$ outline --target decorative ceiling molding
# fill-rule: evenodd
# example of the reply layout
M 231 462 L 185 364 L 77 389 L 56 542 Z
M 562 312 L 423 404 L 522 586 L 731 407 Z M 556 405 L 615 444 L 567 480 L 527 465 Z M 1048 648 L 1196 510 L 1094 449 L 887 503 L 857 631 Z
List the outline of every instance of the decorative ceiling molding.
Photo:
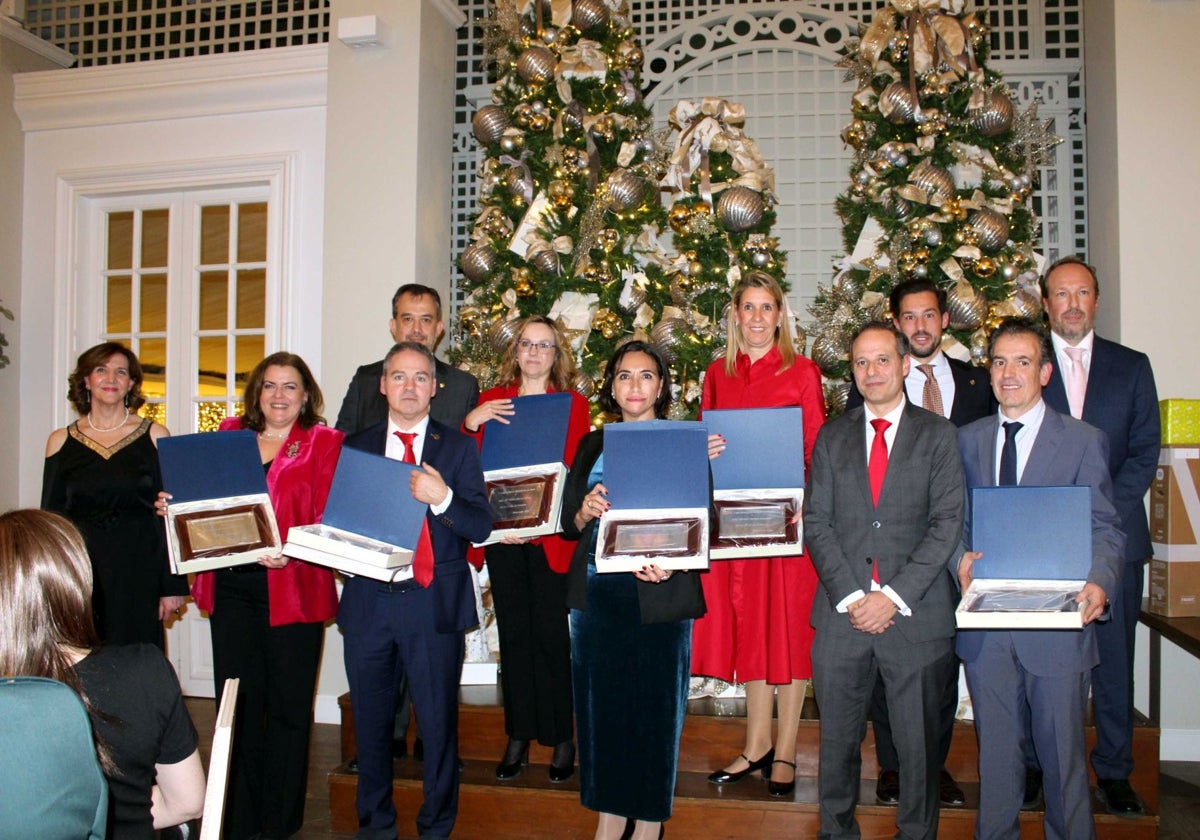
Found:
M 66 70 L 56 70 L 17 74 L 14 78 L 14 105 L 25 132 L 165 120 L 325 106 L 327 89 L 327 45 L 320 44 L 255 51 Z

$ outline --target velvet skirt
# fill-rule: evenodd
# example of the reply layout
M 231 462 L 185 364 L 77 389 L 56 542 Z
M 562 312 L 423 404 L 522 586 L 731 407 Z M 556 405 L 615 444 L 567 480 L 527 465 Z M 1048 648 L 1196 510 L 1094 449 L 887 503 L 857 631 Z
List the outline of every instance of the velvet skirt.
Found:
M 661 822 L 671 817 L 680 739 L 686 711 L 691 642 L 692 620 L 642 625 L 634 576 L 627 573 L 597 574 L 594 564 L 588 563 L 587 610 L 570 610 L 572 666 L 578 747 L 581 803 L 589 809 L 639 820 Z

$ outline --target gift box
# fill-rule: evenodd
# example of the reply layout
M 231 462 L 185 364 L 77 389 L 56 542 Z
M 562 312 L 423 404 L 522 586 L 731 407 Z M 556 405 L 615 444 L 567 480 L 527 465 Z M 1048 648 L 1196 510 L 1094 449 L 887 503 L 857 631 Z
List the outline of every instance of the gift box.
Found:
M 1190 399 L 1163 399 L 1159 403 L 1161 426 L 1161 441 L 1164 446 L 1200 445 L 1200 400 Z
M 158 454 L 165 492 L 170 494 L 165 517 L 168 553 L 172 574 L 183 574 L 254 563 L 261 557 L 280 553 L 281 541 L 272 504 L 269 497 L 255 432 L 247 430 L 163 437 L 158 442 Z
M 297 525 L 289 529 L 287 543 L 282 551 L 288 556 L 341 571 L 346 574 L 393 582 L 412 577 L 411 562 L 429 506 L 414 499 L 410 487 L 411 474 L 420 468 L 412 464 L 349 448 L 342 448 L 320 523 Z
M 632 423 L 615 423 L 604 426 L 603 480 L 611 507 L 600 518 L 595 562 L 598 572 L 631 572 L 652 564 L 666 570 L 708 569 L 709 548 L 709 506 L 710 492 L 706 426 L 697 422 L 648 420 Z
M 955 613 L 959 629 L 1082 629 L 1083 606 L 1073 601 L 1084 586 L 1092 565 L 1091 488 L 1087 486 L 1041 487 L 1003 486 L 971 488 L 971 550 L 984 553 L 972 566 L 972 580 Z
M 515 413 L 507 418 L 507 425 L 494 420 L 485 424 L 480 458 L 494 521 L 493 531 L 486 540 L 475 545 L 486 545 L 502 541 L 505 536 L 529 538 L 552 534 L 560 530 L 561 499 L 568 468 L 562 461 L 570 417 L 572 398 L 567 392 L 518 397 L 512 400 Z
M 710 462 L 716 515 L 710 542 L 710 559 L 787 556 L 803 554 L 803 530 L 800 522 L 793 522 L 803 503 L 805 480 L 802 409 L 796 407 L 758 409 L 708 410 L 703 415 L 709 434 L 721 434 L 728 444 L 721 455 Z
M 1200 448 L 1184 446 L 1163 446 L 1155 476 L 1150 488 L 1150 527 L 1153 556 L 1150 565 L 1150 612 L 1170 617 L 1200 616 L 1200 496 L 1196 490 L 1200 485 Z

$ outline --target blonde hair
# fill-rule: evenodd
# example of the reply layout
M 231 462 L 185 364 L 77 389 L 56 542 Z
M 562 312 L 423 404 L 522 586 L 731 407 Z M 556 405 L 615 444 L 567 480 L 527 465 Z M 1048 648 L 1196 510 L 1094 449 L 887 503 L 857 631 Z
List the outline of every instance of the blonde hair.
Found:
M 544 315 L 533 315 L 523 319 L 515 332 L 515 336 L 506 349 L 501 360 L 497 386 L 506 386 L 518 381 L 520 377 L 520 370 L 518 360 L 518 344 L 524 332 L 530 325 L 539 324 L 547 327 L 554 333 L 555 351 L 555 360 L 551 368 L 548 380 L 549 389 L 559 392 L 570 391 L 574 386 L 576 368 L 566 337 L 557 322 Z
M 776 331 L 775 344 L 779 348 L 782 362 L 779 373 L 790 368 L 794 362 L 796 354 L 788 309 L 783 292 L 775 278 L 765 272 L 756 270 L 744 273 L 732 292 L 732 306 L 727 318 L 726 345 L 724 368 L 727 375 L 732 376 L 736 375 L 737 353 L 745 351 L 736 315 L 744 293 L 750 289 L 763 289 L 771 295 L 780 312 L 780 321 Z

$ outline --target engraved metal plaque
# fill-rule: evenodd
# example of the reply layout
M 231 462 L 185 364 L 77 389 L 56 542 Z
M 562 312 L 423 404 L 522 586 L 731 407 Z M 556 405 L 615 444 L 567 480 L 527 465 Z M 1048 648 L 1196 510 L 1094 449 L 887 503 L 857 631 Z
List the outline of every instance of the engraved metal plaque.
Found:
M 782 502 L 747 505 L 730 505 L 717 502 L 718 518 L 718 531 L 722 539 L 764 539 L 776 541 L 786 540 L 789 517 L 787 504 Z
M 617 519 L 606 523 L 604 539 L 604 556 L 622 555 L 652 558 L 657 557 L 676 557 L 693 555 L 699 551 L 702 529 L 700 521 L 694 518 L 672 518 L 668 519 Z
M 549 516 L 558 475 L 547 474 L 519 479 L 499 479 L 488 482 L 487 486 L 489 503 L 493 512 L 493 529 L 529 528 L 545 523 Z
M 276 551 L 277 547 L 272 527 L 272 518 L 266 504 L 251 504 L 178 514 L 174 518 L 175 533 L 178 539 L 180 561 L 227 555 L 257 550 Z

